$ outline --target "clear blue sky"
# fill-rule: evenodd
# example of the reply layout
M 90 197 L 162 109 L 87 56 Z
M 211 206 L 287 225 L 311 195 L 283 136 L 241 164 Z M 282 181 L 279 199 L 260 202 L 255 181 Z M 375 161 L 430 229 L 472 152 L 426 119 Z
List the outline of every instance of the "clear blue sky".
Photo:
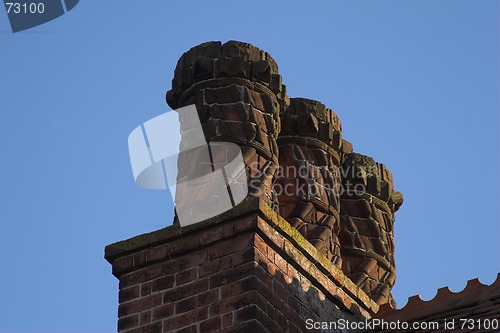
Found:
M 403 193 L 406 201 L 396 216 L 397 282 L 393 292 L 400 307 L 405 304 L 408 296 L 421 293 L 424 299 L 431 299 L 438 288 L 449 285 L 454 292 L 463 289 L 467 280 L 477 277 L 491 284 L 500 270 L 499 230 L 499 1 L 477 0 L 354 1 L 252 2 L 225 1 L 209 2 L 131 1 L 83 1 L 67 14 L 44 25 L 16 34 L 10 32 L 4 7 L 0 11 L 0 332 L 116 332 L 118 281 L 111 275 L 111 266 L 102 258 L 105 245 L 171 224 L 172 208 L 168 192 L 143 190 L 134 185 L 127 149 L 127 136 L 137 125 L 168 110 L 163 96 L 169 87 L 177 59 L 190 47 L 209 40 L 245 40 L 269 52 L 277 60 L 290 96 L 316 99 L 335 109 L 343 123 L 344 137 L 353 143 L 355 150 L 386 164 L 393 172 L 397 189 Z

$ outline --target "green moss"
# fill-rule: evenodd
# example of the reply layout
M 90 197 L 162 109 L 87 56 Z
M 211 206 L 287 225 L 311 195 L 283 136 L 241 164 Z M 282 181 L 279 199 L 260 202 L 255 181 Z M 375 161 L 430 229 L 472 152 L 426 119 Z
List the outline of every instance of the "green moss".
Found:
M 264 202 L 260 200 L 259 205 L 259 210 L 262 218 L 263 218 L 283 235 L 290 240 L 294 247 L 298 248 L 299 251 L 309 254 L 309 259 L 320 268 L 319 266 L 321 266 L 333 276 L 335 276 L 334 280 L 341 284 L 339 287 L 350 295 L 356 299 L 357 304 L 362 304 L 361 311 L 366 317 L 369 313 L 362 309 L 366 309 L 373 314 L 377 312 L 379 308 L 379 306 L 371 300 L 369 296 L 361 289 L 354 284 L 349 278 L 345 276 L 341 269 L 335 266 L 324 256 L 315 249 L 314 246 L 284 219 L 275 212 Z
M 109 245 L 105 247 L 105 259 L 111 263 L 118 256 L 126 252 L 129 252 L 138 248 L 146 246 L 148 244 L 150 233 L 145 233 L 126 240 L 120 241 Z

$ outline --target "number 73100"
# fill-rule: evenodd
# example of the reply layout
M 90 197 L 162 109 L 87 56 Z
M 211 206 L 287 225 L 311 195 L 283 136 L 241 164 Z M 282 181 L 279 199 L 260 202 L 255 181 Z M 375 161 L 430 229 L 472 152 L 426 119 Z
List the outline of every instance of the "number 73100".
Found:
M 17 2 L 15 3 L 6 3 L 7 8 L 7 12 L 8 14 L 12 13 L 17 14 L 39 14 L 43 13 L 45 8 L 43 3 L 28 3 L 30 4 Z

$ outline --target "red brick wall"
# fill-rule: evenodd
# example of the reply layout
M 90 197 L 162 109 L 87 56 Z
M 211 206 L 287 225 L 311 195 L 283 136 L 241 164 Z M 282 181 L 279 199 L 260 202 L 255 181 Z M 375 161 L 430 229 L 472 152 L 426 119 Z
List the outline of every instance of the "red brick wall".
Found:
M 306 332 L 305 319 L 331 321 L 340 318 L 361 318 L 374 313 L 379 307 L 346 279 L 340 270 L 331 268 L 332 263 L 325 258 L 294 229 L 286 225 L 285 221 L 275 216 L 268 216 L 270 210 L 261 209 L 249 216 L 202 223 L 182 228 L 174 226 L 108 246 L 106 250 L 106 258 L 113 264 L 113 273 L 120 281 L 119 289 L 118 332 Z

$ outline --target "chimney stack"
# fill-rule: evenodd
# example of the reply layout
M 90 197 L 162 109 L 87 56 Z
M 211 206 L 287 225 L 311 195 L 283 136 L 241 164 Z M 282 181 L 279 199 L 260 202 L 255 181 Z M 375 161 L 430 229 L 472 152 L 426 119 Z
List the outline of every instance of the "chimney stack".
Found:
M 223 143 L 233 143 L 241 149 L 247 183 L 238 184 L 249 192 L 246 199 L 229 211 L 198 223 L 182 226 L 177 222 L 168 227 L 106 246 L 105 255 L 119 281 L 118 331 L 122 333 L 156 332 L 307 332 L 317 322 L 358 321 L 375 316 L 381 304 L 393 302 L 389 292 L 395 280 L 393 233 L 394 213 L 403 201 L 401 195 L 393 190 L 392 176 L 388 170 L 368 157 L 353 153 L 350 143 L 342 139 L 340 122 L 335 112 L 319 102 L 301 98 L 288 98 L 276 63 L 268 53 L 246 43 L 231 41 L 205 43 L 188 50 L 178 61 L 167 102 L 174 109 L 195 104 L 205 138 L 212 150 L 206 173 L 229 158 Z M 176 192 L 176 205 L 194 216 L 215 208 L 217 200 L 208 186 L 205 190 L 190 196 L 181 190 Z M 199 150 L 181 150 L 178 160 L 178 183 L 193 176 L 204 161 Z M 189 147 L 188 126 L 180 109 L 181 147 Z M 327 332 L 342 332 L 339 328 Z

